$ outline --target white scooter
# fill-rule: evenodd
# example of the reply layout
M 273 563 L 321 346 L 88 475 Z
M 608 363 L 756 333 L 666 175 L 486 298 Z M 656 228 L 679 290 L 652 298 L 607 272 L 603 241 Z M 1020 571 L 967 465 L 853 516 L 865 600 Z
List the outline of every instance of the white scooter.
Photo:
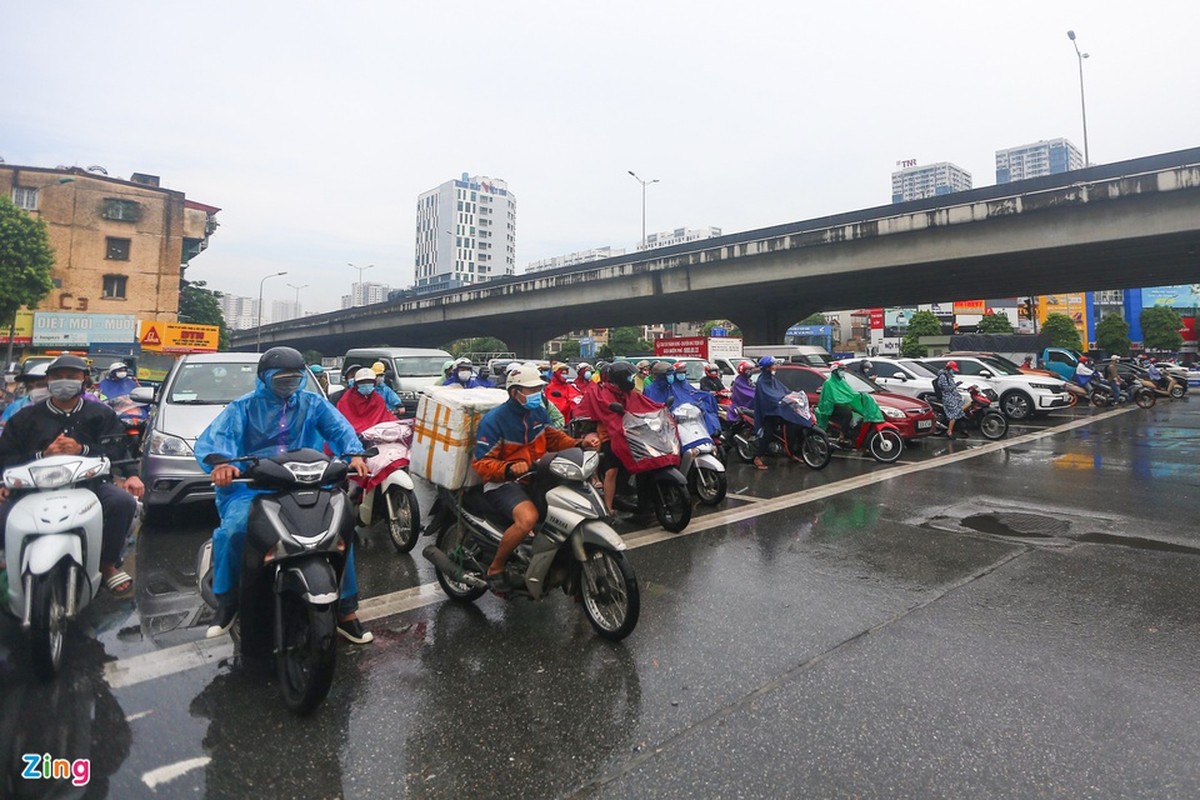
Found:
M 4 485 L 10 490 L 12 506 L 7 519 L 5 541 L 9 579 L 8 609 L 21 620 L 22 628 L 30 632 L 35 670 L 44 681 L 53 680 L 61 664 L 66 624 L 93 600 L 101 588 L 100 557 L 102 541 L 102 510 L 96 495 L 85 484 L 110 474 L 110 460 L 104 456 L 52 456 L 5 470 Z
M 677 431 L 681 447 L 680 471 L 686 476 L 690 490 L 697 495 L 701 503 L 711 506 L 719 504 L 726 497 L 728 482 L 725 467 L 717 455 L 717 448 L 706 427 L 702 411 L 694 404 L 686 403 L 672 408 L 677 424 Z

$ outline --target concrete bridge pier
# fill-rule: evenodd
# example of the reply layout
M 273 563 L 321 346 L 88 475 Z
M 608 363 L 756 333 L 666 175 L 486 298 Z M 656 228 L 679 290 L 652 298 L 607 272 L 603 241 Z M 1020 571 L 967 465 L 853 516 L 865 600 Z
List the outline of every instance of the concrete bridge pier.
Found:
M 531 328 L 519 323 L 510 329 L 493 331 L 490 335 L 502 340 L 522 359 L 540 358 L 546 342 L 559 335 L 563 331 L 540 328 Z
M 786 331 L 789 327 L 810 314 L 817 309 L 800 308 L 791 304 L 785 307 L 769 305 L 765 303 L 759 308 L 744 311 L 730 318 L 742 332 L 744 345 L 766 345 L 783 343 Z

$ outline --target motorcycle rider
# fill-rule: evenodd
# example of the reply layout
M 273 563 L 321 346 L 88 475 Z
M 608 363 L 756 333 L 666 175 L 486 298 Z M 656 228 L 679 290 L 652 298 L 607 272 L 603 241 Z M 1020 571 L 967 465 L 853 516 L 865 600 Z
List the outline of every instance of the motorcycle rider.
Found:
M 309 368 L 323 392 L 327 395 L 329 394 L 329 377 L 321 364 L 311 364 Z
M 651 371 L 651 361 L 644 359 L 636 363 L 636 372 L 634 386 L 634 390 L 641 392 L 644 391 L 645 385 L 652 380 Z
M 1119 354 L 1114 354 L 1110 357 L 1109 362 L 1105 368 L 1104 375 L 1107 383 L 1111 389 L 1115 403 L 1122 403 L 1126 399 L 1122 391 L 1122 382 L 1118 367 L 1120 360 Z
M 948 422 L 946 434 L 948 438 L 954 438 L 956 422 L 965 416 L 962 398 L 958 391 L 955 375 L 959 369 L 956 361 L 950 360 L 941 371 L 937 373 L 933 386 L 935 394 L 942 406 Z M 959 432 L 965 439 L 967 435 L 965 429 Z
M 388 385 L 386 378 L 386 366 L 382 361 L 377 361 L 372 364 L 371 369 L 375 373 L 377 390 L 381 393 L 388 408 L 397 413 L 403 413 L 403 404 L 400 398 L 392 388 Z
M 458 385 L 464 388 L 492 387 L 491 383 L 480 377 L 475 371 L 472 361 L 468 358 L 462 357 L 453 363 L 449 376 L 443 386 Z
M 504 571 L 507 560 L 538 522 L 539 514 L 523 479 L 537 460 L 547 453 L 582 446 L 593 448 L 599 445 L 599 437 L 590 433 L 582 439 L 576 439 L 550 426 L 550 419 L 544 404 L 543 381 L 536 366 L 522 365 L 508 373 L 507 389 L 509 400 L 488 412 L 479 423 L 472 467 L 485 480 L 484 497 L 495 511 L 512 519 L 512 524 L 505 530 L 493 561 L 487 571 L 486 579 L 492 591 L 501 594 L 511 589 Z
M 753 460 L 753 464 L 757 470 L 766 470 L 767 466 L 761 457 L 769 453 L 769 445 L 776 437 L 781 420 L 778 410 L 779 403 L 789 390 L 774 376 L 775 360 L 770 354 L 760 357 L 758 364 L 759 376 L 755 388 L 753 403 L 755 427 L 758 437 L 758 451 Z
M 106 399 L 110 401 L 120 397 L 127 396 L 139 385 L 137 381 L 131 374 L 129 367 L 123 361 L 116 361 L 109 366 L 106 376 L 99 384 L 99 392 Z
M 43 402 L 34 400 L 11 418 L 0 435 L 0 466 L 5 468 L 56 455 L 103 455 L 114 461 L 127 458 L 125 428 L 113 410 L 103 403 L 86 402 L 82 395 L 88 364 L 79 356 L 64 354 L 48 364 L 46 370 L 49 398 Z M 92 487 L 103 510 L 103 526 L 100 566 L 104 584 L 117 597 L 130 596 L 133 586 L 133 579 L 117 566 L 144 488 L 133 463 L 113 466 L 115 482 L 103 481 Z M 7 501 L 9 490 L 0 486 L 0 531 L 11 507 Z
M 544 392 L 551 404 L 562 414 L 564 427 L 571 422 L 577 399 L 580 395 L 573 382 L 566 380 L 570 370 L 566 363 L 555 363 L 552 368 L 552 377 Z
M 321 449 L 327 441 L 334 453 L 358 453 L 362 447 L 352 427 L 323 396 L 302 390 L 305 380 L 305 363 L 301 353 L 290 347 L 272 347 L 259 358 L 256 390 L 232 401 L 198 438 L 193 452 L 201 467 L 212 475 L 221 522 L 213 534 L 213 587 L 219 606 L 206 638 L 213 638 L 229 631 L 237 615 L 237 592 L 245 537 L 253 497 L 266 491 L 232 483 L 241 473 L 235 464 L 208 465 L 203 462 L 211 454 L 229 458 L 240 456 L 270 456 L 300 448 Z M 360 645 L 374 640 L 357 618 L 358 595 L 352 543 L 342 580 L 338 630 L 343 637 Z M 362 479 L 368 476 L 368 467 L 361 456 L 352 457 L 349 468 Z
M 715 393 L 721 391 L 725 388 L 720 376 L 720 370 L 714 363 L 705 363 L 703 368 L 704 372 L 704 376 L 699 383 L 699 389 L 703 391 Z
M 15 379 L 24 386 L 24 394 L 11 401 L 0 416 L 0 424 L 7 423 L 10 418 L 20 410 L 31 403 L 41 402 L 51 396 L 47 387 L 46 368 L 49 362 L 42 361 L 28 364 Z
M 729 421 L 737 421 L 739 408 L 753 408 L 755 388 L 750 376 L 754 373 L 755 367 L 751 361 L 743 360 L 737 366 L 737 373 L 731 386 L 731 403 L 729 413 Z
M 611 403 L 616 402 L 628 408 L 633 401 L 631 395 L 644 393 L 636 391 L 635 380 L 640 368 L 628 362 L 616 362 L 608 367 L 607 373 L 596 391 L 585 395 L 580 406 L 580 414 L 597 421 L 597 432 L 601 459 L 597 471 L 601 476 L 606 507 L 611 511 L 616 497 L 616 487 L 621 463 L 612 450 L 611 433 L 602 421 L 604 417 L 603 409 L 607 409 Z M 646 397 L 642 403 L 650 401 Z
M 852 423 L 856 412 L 864 421 L 882 421 L 883 417 L 877 404 L 868 392 L 856 390 L 845 379 L 843 366 L 835 365 L 828 378 L 822 386 L 815 413 L 817 424 L 824 428 L 830 420 L 836 423 L 839 429 L 838 443 L 842 446 L 852 446 L 857 432 Z
M 594 387 L 593 377 L 595 373 L 595 369 L 587 362 L 580 361 L 576 366 L 577 375 L 573 385 L 580 395 Z

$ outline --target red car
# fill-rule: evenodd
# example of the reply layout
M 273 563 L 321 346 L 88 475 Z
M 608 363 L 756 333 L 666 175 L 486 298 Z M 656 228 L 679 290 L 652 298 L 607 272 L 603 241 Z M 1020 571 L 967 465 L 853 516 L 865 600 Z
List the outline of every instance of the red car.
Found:
M 895 425 L 905 442 L 931 435 L 934 431 L 935 416 L 930 406 L 924 402 L 907 396 L 884 391 L 880 386 L 849 370 L 843 370 L 844 378 L 854 389 L 870 393 L 883 413 L 885 420 Z M 790 364 L 776 364 L 775 375 L 789 390 L 804 390 L 814 411 L 819 401 L 820 391 L 829 373 L 829 369 L 820 369 Z

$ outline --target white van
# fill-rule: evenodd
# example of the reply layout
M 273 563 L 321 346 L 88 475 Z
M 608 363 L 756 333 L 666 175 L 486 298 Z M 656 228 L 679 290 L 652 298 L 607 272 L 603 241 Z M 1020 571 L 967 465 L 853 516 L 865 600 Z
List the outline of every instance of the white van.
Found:
M 799 345 L 777 344 L 775 345 L 747 346 L 743 347 L 743 353 L 746 359 L 756 362 L 761 356 L 772 355 L 777 361 L 819 368 L 831 366 L 832 361 L 831 355 L 823 347 L 810 345 Z
M 453 358 L 450 353 L 440 349 L 424 348 L 368 347 L 348 350 L 342 361 L 342 376 L 350 376 L 357 368 L 370 367 L 376 362 L 382 362 L 385 367 L 385 380 L 400 397 L 409 416 L 414 414 L 417 407 L 419 390 L 427 386 L 439 384 L 444 380 L 442 365 Z

